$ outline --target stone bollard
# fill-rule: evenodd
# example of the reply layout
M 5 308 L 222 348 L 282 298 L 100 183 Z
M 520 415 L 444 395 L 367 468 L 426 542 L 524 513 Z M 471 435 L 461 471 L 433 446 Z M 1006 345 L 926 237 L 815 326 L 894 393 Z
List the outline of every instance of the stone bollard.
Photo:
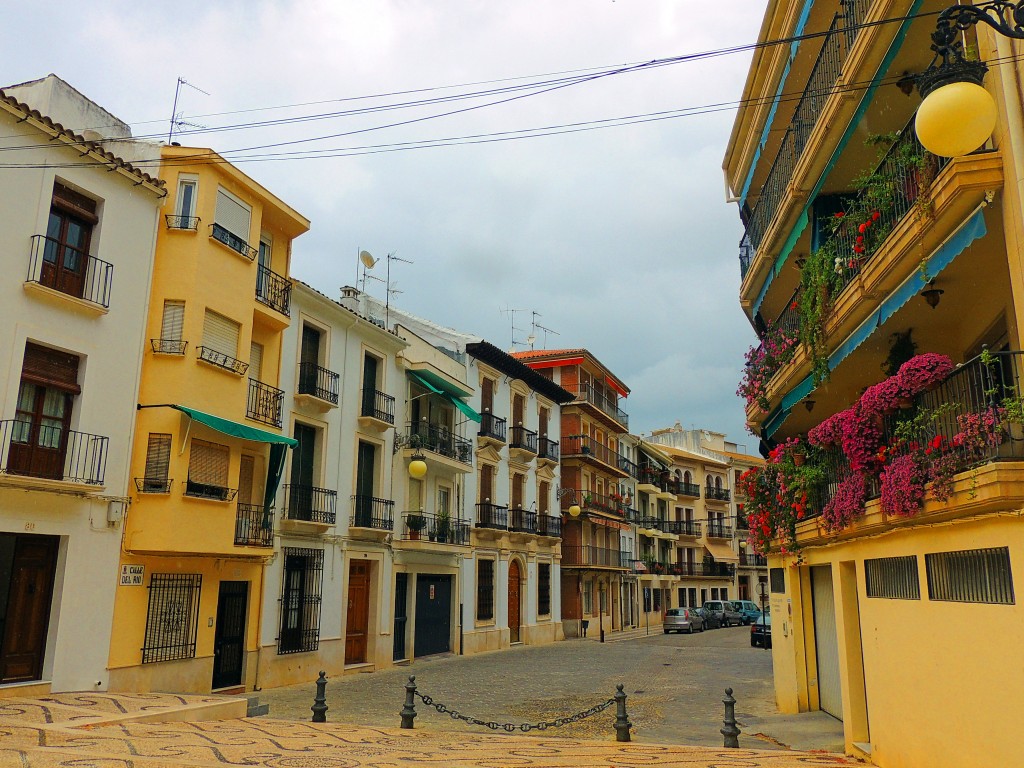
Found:
M 313 714 L 311 722 L 320 723 L 326 722 L 326 713 L 328 709 L 326 702 L 325 690 L 327 683 L 325 672 L 321 670 L 316 683 L 317 690 L 313 706 L 310 708 Z
M 723 727 L 720 731 L 724 738 L 724 748 L 739 748 L 739 742 L 738 737 L 740 733 L 735 717 L 735 708 L 736 700 L 732 697 L 733 691 L 732 687 L 725 689 L 726 697 L 723 701 L 725 706 L 724 723 Z
M 616 703 L 616 718 L 614 724 L 616 732 L 616 740 L 619 742 L 631 742 L 630 730 L 632 725 L 628 718 L 626 707 L 627 696 L 624 692 L 622 683 L 616 686 L 616 692 L 613 698 Z
M 405 729 L 414 729 L 414 718 L 416 717 L 415 704 L 415 693 L 417 689 L 415 682 L 415 676 L 410 676 L 408 682 L 405 686 L 406 692 L 406 696 L 404 706 L 401 712 L 401 723 L 400 728 Z

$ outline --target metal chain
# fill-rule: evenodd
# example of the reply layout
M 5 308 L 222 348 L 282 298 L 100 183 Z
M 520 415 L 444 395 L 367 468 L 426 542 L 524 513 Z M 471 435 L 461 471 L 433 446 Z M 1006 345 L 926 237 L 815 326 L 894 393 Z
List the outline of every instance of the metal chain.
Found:
M 439 713 L 447 714 L 453 719 L 461 720 L 471 725 L 486 727 L 494 731 L 503 730 L 510 733 L 518 730 L 525 733 L 535 729 L 543 731 L 549 728 L 558 727 L 577 722 L 590 717 L 603 711 L 615 703 L 615 699 L 610 699 L 591 708 L 567 717 L 563 717 L 550 721 L 545 721 L 535 724 L 525 723 L 521 724 L 505 723 L 499 723 L 492 721 L 484 721 L 477 718 L 467 716 L 441 703 L 435 702 L 432 697 L 415 690 L 415 695 L 422 700 L 425 705 L 434 707 Z

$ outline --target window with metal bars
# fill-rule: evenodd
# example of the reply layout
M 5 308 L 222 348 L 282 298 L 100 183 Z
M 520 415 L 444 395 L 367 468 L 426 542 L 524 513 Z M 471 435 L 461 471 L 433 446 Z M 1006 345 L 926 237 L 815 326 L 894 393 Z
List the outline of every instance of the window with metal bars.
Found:
M 232 499 L 236 490 L 228 488 L 228 470 L 230 454 L 230 447 L 193 438 L 191 444 L 188 479 L 185 494 L 191 496 L 226 501 Z
M 865 570 L 866 596 L 872 598 L 920 600 L 920 588 L 917 559 L 915 555 L 864 560 Z
M 280 629 L 278 640 L 278 654 L 304 652 L 317 650 L 319 645 L 319 628 L 324 556 L 323 550 L 285 547 L 282 551 L 284 568 L 282 583 Z
M 148 441 L 144 476 L 137 485 L 140 491 L 146 493 L 169 493 L 171 481 L 168 477 L 172 436 L 168 434 L 158 433 L 151 433 L 148 437 Z
M 930 600 L 996 604 L 1015 604 L 1008 547 L 993 548 L 944 552 L 925 555 L 929 596 Z
M 195 657 L 200 595 L 202 580 L 202 574 L 179 574 L 153 573 L 151 577 L 144 644 L 142 650 L 142 663 L 148 663 Z
M 551 597 L 551 565 L 543 562 L 538 565 L 538 615 L 543 616 L 550 615 Z
M 477 562 L 477 620 L 485 621 L 494 619 L 494 560 L 482 559 Z
M 771 593 L 780 594 L 785 593 L 785 572 L 783 568 L 769 568 L 770 589 Z

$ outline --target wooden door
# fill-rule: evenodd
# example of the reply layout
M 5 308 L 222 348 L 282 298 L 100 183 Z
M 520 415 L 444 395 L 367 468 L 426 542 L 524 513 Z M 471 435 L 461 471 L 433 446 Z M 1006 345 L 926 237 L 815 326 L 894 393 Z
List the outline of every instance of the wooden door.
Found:
M 40 283 L 66 294 L 78 297 L 83 296 L 85 270 L 87 265 L 89 242 L 91 234 L 91 224 L 83 219 L 55 208 L 50 211 L 47 229 L 47 236 L 40 276 Z
M 376 407 L 377 376 L 378 368 L 378 359 L 367 353 L 364 357 L 362 391 L 362 406 L 361 415 L 365 416 L 381 418 Z
M 372 527 L 374 523 L 374 498 L 376 471 L 376 445 L 359 440 L 357 451 L 357 459 L 354 514 L 356 527 Z
M 308 325 L 303 325 L 301 338 L 300 351 L 299 393 L 320 395 L 319 382 L 320 348 L 321 334 L 319 330 Z
M 6 609 L 0 617 L 0 684 L 37 680 L 41 678 L 48 627 L 59 538 L 48 536 L 23 536 L 1 535 L 0 554 L 7 553 L 0 561 L 0 599 Z
M 518 560 L 512 560 L 509 565 L 508 606 L 508 621 L 510 633 L 510 643 L 520 643 L 521 608 L 521 572 Z
M 8 459 L 8 469 L 9 473 L 54 479 L 62 479 L 64 475 L 64 466 L 73 401 L 73 395 L 60 389 L 23 381 L 20 388 Z
M 368 562 L 350 562 L 347 610 L 345 664 L 365 663 L 367 658 L 367 644 L 369 617 L 370 565 Z
M 214 690 L 223 688 L 241 685 L 244 663 L 244 647 L 248 593 L 248 581 L 228 581 L 220 582 L 214 643 L 214 662 L 212 684 Z

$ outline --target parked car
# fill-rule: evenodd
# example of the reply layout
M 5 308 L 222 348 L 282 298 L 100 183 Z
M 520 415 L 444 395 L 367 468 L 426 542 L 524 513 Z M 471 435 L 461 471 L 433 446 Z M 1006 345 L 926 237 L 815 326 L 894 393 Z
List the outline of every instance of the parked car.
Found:
M 743 625 L 751 624 L 759 618 L 761 614 L 761 610 L 753 601 L 747 600 L 732 601 L 737 610 L 741 615 Z
M 704 628 L 708 629 L 715 628 L 719 628 L 723 626 L 722 621 L 721 614 L 708 611 L 703 608 L 698 608 L 694 609 L 690 609 L 702 618 Z
M 703 607 L 704 611 L 716 614 L 720 617 L 721 626 L 727 627 L 732 625 L 739 626 L 742 622 L 741 614 L 736 609 L 730 601 L 716 600 L 705 601 Z
M 686 632 L 691 634 L 695 631 L 704 631 L 705 626 L 703 618 L 696 609 L 688 608 L 671 608 L 667 610 L 663 623 L 663 630 L 665 634 L 672 632 Z
M 771 615 L 766 613 L 761 616 L 750 626 L 750 641 L 752 647 L 763 647 L 767 649 L 772 649 L 771 622 Z

